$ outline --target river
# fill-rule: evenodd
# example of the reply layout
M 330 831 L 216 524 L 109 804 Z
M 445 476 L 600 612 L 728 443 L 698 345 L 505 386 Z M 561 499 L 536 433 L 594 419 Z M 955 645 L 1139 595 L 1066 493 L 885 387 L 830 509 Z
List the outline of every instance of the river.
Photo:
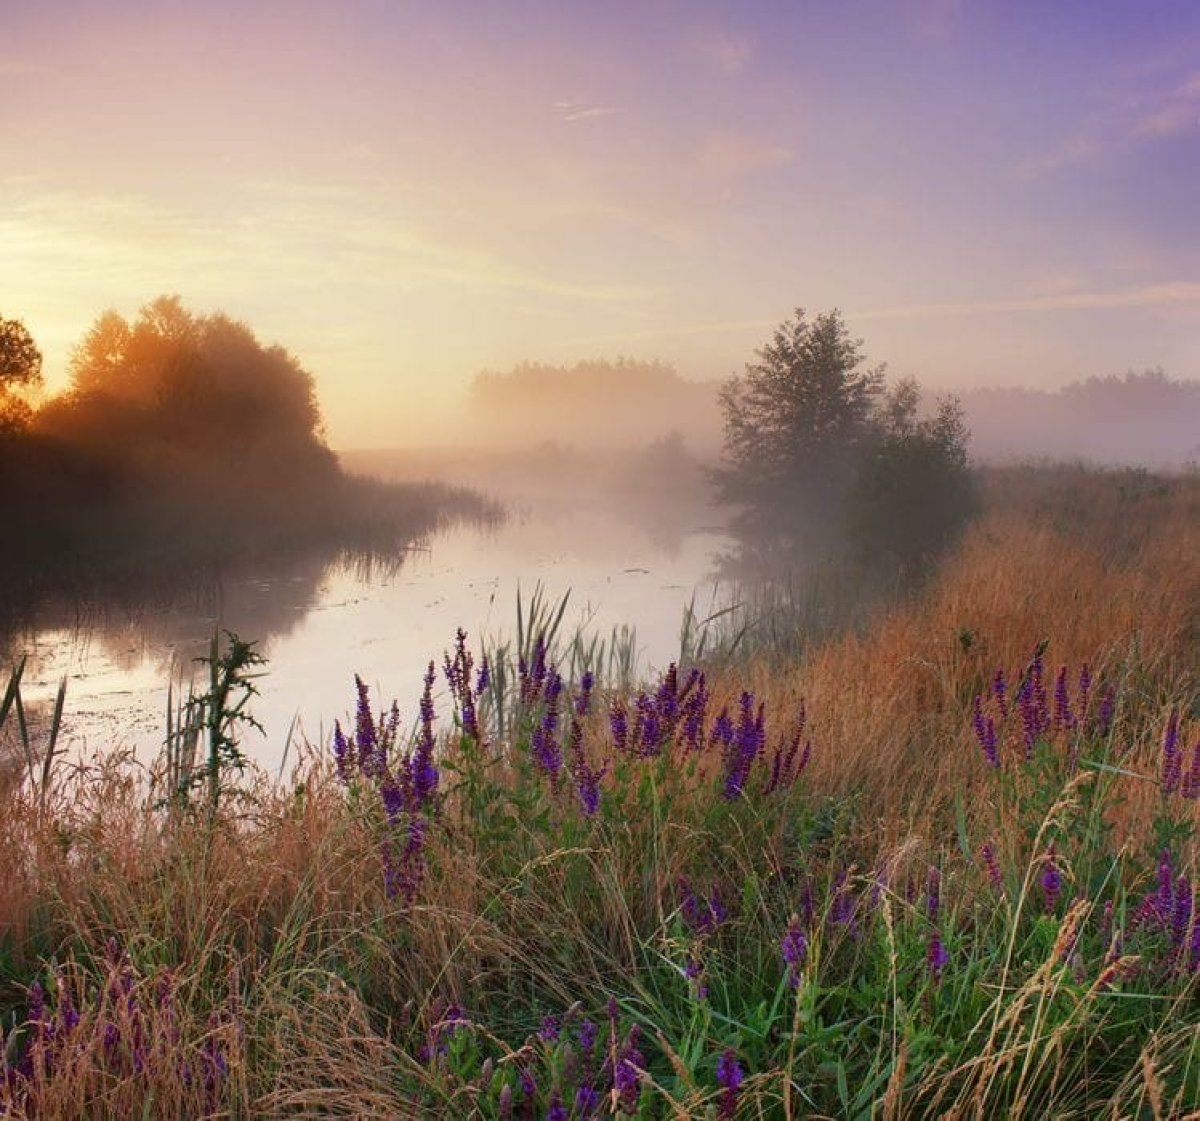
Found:
M 562 511 L 515 514 L 497 527 L 459 525 L 442 532 L 394 566 L 311 562 L 237 576 L 164 605 L 98 606 L 65 615 L 61 608 L 9 642 L 11 657 L 27 656 L 23 693 L 27 703 L 50 702 L 64 676 L 68 688 L 61 742 L 74 757 L 127 749 L 148 760 L 162 746 L 170 681 L 200 676 L 195 659 L 206 652 L 215 627 L 256 642 L 267 662 L 250 709 L 266 734 L 247 729 L 241 748 L 267 769 L 277 769 L 302 741 L 325 745 L 335 720 L 352 712 L 356 672 L 369 684 L 380 707 L 396 697 L 407 720 L 414 716 L 425 666 L 451 646 L 457 627 L 464 627 L 476 652 L 484 635 L 500 641 L 515 634 L 518 590 L 526 601 L 538 586 L 552 602 L 570 593 L 562 628 L 607 639 L 617 627 L 634 626 L 639 669 L 648 672 L 678 658 L 683 613 L 691 601 L 703 612 L 719 602 L 720 590 L 713 574 L 716 558 L 731 542 L 718 527 L 702 527 L 663 535 L 609 511 Z

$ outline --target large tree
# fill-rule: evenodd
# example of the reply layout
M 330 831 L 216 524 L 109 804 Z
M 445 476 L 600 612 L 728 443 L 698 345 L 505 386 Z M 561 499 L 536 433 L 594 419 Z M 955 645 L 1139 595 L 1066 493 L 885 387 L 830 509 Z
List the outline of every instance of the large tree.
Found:
M 71 362 L 72 392 L 47 413 L 47 427 L 86 443 L 127 442 L 131 438 L 169 444 L 173 450 L 236 460 L 265 446 L 277 453 L 308 450 L 327 454 L 313 377 L 281 346 L 263 346 L 248 327 L 222 314 L 195 315 L 174 296 L 155 299 L 131 322 L 112 310 L 102 315 L 74 351 Z
M 867 365 L 860 340 L 853 339 L 837 309 L 809 318 L 802 309 L 782 325 L 741 376 L 728 380 L 720 395 L 725 425 L 725 458 L 714 475 L 720 497 L 735 508 L 733 527 L 747 555 L 787 565 L 847 554 L 874 571 L 918 573 L 924 561 L 951 543 L 975 506 L 961 408 L 954 398 L 941 402 L 932 416 L 922 417 L 917 383 L 904 380 L 889 392 L 884 385 L 884 367 Z
M 724 417 L 725 443 L 723 462 L 714 474 L 719 496 L 737 509 L 733 528 L 745 543 L 792 552 L 826 547 L 839 522 L 845 496 L 864 450 L 873 436 L 875 411 L 883 393 L 884 367 L 867 365 L 860 340 L 852 338 L 838 309 L 810 318 L 798 308 L 795 317 L 783 323 L 741 376 L 732 377 L 721 389 L 720 402 Z
M 23 395 L 42 387 L 42 354 L 22 321 L 0 318 L 0 433 L 20 428 L 27 422 L 30 412 Z

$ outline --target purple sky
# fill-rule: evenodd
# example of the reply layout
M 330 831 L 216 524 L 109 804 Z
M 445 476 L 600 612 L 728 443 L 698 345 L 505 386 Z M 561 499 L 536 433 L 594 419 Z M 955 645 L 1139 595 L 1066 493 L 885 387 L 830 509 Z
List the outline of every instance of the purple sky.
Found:
M 420 438 L 480 368 L 621 354 L 668 360 L 689 377 L 733 374 L 792 309 L 840 306 L 871 357 L 934 388 L 982 383 L 1047 385 L 1159 363 L 1175 376 L 1200 377 L 1200 3 L 1017 3 L 905 0 L 894 3 L 405 3 L 398 0 L 0 1 L 0 315 L 24 319 L 44 347 L 51 383 L 63 384 L 68 350 L 106 306 L 131 314 L 159 292 L 177 292 L 197 311 L 225 309 L 293 351 L 316 373 L 333 443 L 351 447 Z

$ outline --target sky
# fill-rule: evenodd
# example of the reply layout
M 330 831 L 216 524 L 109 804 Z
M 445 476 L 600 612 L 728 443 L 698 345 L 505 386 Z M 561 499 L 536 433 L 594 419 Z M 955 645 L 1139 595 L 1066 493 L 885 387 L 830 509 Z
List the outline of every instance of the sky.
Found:
M 1059 386 L 1082 378 L 1160 365 L 1175 377 L 1200 378 L 1200 5 L 1192 0 L 1026 3 L 950 0 L 787 2 L 460 0 L 0 0 L 0 316 L 23 320 L 44 350 L 50 388 L 65 386 L 70 348 L 107 307 L 131 316 L 156 295 L 176 292 L 194 312 L 226 311 L 292 352 L 314 374 L 334 447 L 371 447 L 431 439 L 479 370 L 620 356 L 667 361 L 690 379 L 735 375 L 793 310 L 840 308 L 871 359 L 934 390 L 981 385 Z

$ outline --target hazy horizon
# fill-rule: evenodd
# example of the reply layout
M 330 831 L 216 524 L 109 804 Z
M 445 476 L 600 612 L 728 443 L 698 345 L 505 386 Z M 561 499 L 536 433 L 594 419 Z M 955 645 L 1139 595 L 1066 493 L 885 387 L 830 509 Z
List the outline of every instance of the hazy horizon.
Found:
M 1049 390 L 1090 377 L 1158 366 L 1177 379 L 1200 374 L 1200 6 L 1072 3 L 1049 9 L 954 0 L 906 0 L 895 5 L 683 4 L 580 6 L 280 2 L 190 5 L 162 0 L 48 0 L 35 6 L 0 3 L 0 137 L 10 157 L 0 175 L 0 314 L 25 321 L 44 351 L 50 390 L 64 388 L 69 350 L 108 306 L 128 315 L 162 292 L 177 292 L 197 312 L 225 311 L 289 350 L 314 374 L 331 444 L 345 449 L 413 443 L 444 423 L 476 373 L 532 360 L 556 365 L 620 355 L 672 365 L 683 378 L 709 381 L 735 374 L 794 308 L 840 308 L 870 358 L 934 391 L 1020 385 Z

